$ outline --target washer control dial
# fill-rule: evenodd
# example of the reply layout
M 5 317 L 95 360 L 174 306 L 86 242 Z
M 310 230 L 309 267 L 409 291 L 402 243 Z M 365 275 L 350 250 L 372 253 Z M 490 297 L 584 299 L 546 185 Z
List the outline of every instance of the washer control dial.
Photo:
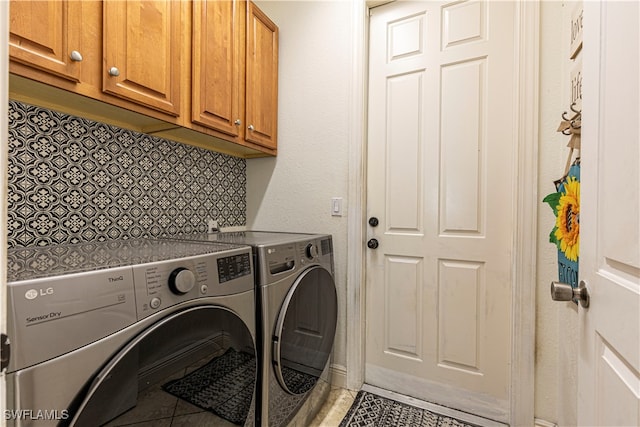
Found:
M 195 286 L 196 280 L 195 275 L 190 270 L 186 268 L 181 267 L 172 271 L 172 272 L 169 276 L 168 283 L 170 290 L 174 293 L 178 295 L 182 295 L 188 293 Z
M 316 245 L 312 243 L 309 243 L 306 247 L 305 251 L 307 258 L 311 260 L 315 258 L 318 254 L 318 251 Z

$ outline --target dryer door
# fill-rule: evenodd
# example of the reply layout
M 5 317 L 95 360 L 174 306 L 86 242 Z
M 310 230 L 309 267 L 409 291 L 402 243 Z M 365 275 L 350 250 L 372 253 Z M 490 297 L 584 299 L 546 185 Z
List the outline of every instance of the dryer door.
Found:
M 139 424 L 172 423 L 172 420 L 181 425 L 220 425 L 225 424 L 254 425 L 254 400 L 256 384 L 256 353 L 253 338 L 248 328 L 236 314 L 227 308 L 210 305 L 195 307 L 178 312 L 156 323 L 137 336 L 111 359 L 79 398 L 80 402 L 71 412 L 73 426 L 85 426 Z
M 334 280 L 328 270 L 320 266 L 314 266 L 302 272 L 288 292 L 279 314 L 274 337 L 273 358 L 275 373 L 282 387 L 291 394 L 303 394 L 313 388 L 326 366 L 331 356 L 337 321 L 337 298 Z

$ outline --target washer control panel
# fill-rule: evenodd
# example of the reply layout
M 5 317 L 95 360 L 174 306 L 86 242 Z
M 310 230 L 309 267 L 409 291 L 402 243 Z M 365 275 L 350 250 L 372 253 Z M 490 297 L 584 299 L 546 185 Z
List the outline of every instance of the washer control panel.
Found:
M 260 282 L 264 284 L 265 280 L 270 283 L 286 274 L 294 274 L 299 270 L 318 263 L 332 263 L 333 257 L 332 238 L 328 235 L 318 235 L 318 237 L 312 238 L 290 243 L 271 245 L 258 248 L 261 264 L 256 274 L 260 278 Z
M 222 296 L 240 293 L 253 290 L 253 276 L 251 250 L 247 248 L 235 249 L 178 259 L 145 264 L 133 268 L 136 300 L 137 318 L 141 319 L 170 306 L 196 298 Z
M 317 247 L 315 243 L 310 243 L 306 245 L 305 250 L 305 255 L 307 259 L 312 261 L 313 260 L 318 256 L 318 251 Z

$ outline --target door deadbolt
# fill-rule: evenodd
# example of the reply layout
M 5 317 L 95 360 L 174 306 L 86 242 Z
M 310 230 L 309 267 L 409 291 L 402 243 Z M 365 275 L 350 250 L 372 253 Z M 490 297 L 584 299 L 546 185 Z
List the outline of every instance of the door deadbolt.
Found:
M 379 222 L 378 218 L 374 217 L 370 217 L 372 218 L 369 218 L 368 222 L 370 226 L 374 227 L 378 226 Z

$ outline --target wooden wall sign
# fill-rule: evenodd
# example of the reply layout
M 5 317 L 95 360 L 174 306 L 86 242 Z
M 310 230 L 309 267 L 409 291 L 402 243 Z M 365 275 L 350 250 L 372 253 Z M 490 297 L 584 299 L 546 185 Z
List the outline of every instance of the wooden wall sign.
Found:
M 572 70 L 571 68 L 570 73 L 570 85 L 571 89 L 570 100 L 570 105 L 575 103 L 574 109 L 578 110 L 582 110 L 582 59 L 580 56 L 573 64 Z
M 570 44 L 570 58 L 574 59 L 580 50 L 582 46 L 583 38 L 583 7 L 582 0 L 576 4 L 573 10 L 571 15 Z

